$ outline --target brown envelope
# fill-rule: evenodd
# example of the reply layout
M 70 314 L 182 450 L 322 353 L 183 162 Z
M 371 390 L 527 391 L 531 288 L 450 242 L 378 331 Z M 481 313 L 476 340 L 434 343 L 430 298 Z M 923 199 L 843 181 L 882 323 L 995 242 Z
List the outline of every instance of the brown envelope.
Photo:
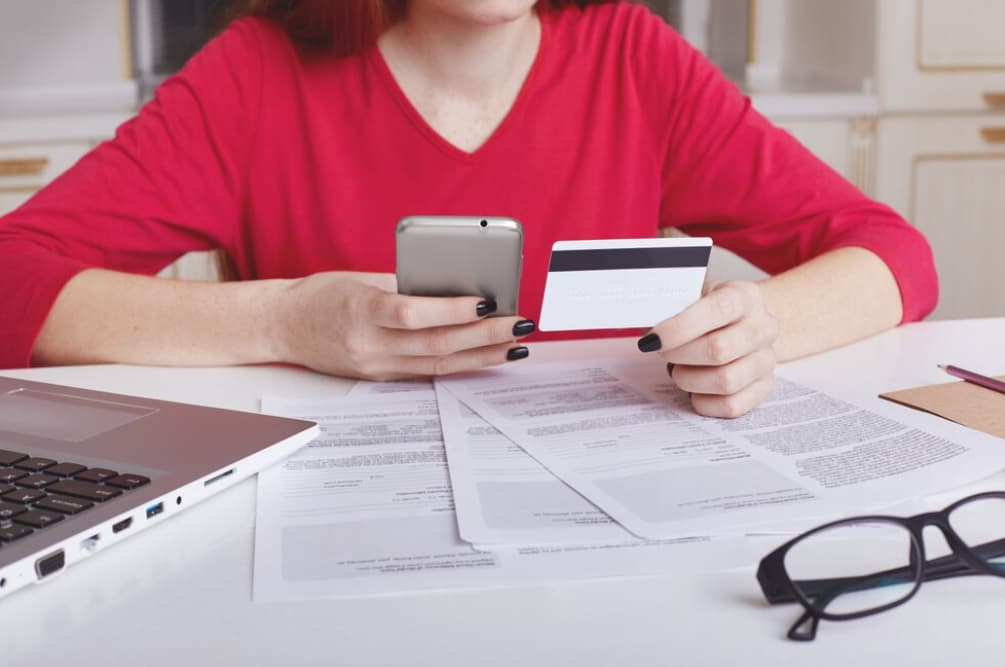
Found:
M 1000 393 L 965 381 L 959 381 L 925 386 L 881 394 L 880 397 L 910 407 L 932 413 L 960 424 L 1005 439 L 1005 394 Z M 997 378 L 1005 382 L 1005 375 Z

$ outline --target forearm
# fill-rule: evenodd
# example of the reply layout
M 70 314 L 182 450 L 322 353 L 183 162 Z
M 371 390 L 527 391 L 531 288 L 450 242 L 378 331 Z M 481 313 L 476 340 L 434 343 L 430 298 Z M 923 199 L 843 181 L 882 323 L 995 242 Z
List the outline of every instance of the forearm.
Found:
M 49 314 L 34 347 L 32 361 L 36 365 L 57 365 L 112 362 L 163 365 L 219 365 L 261 363 L 284 360 L 280 307 L 290 281 L 257 281 L 226 283 L 208 283 L 173 281 L 101 270 L 87 270 L 74 277 L 61 292 Z
M 793 269 L 759 283 L 768 309 L 779 320 L 780 330 L 775 346 L 777 358 L 781 361 L 797 358 L 843 345 L 893 327 L 900 323 L 904 312 L 900 291 L 892 273 L 884 262 L 872 252 L 859 247 L 846 247 L 829 252 Z

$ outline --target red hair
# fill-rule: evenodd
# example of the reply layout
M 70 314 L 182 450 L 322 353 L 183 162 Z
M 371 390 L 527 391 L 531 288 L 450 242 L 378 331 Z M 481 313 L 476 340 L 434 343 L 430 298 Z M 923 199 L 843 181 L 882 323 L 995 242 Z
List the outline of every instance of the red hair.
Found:
M 252 0 L 249 13 L 265 17 L 283 27 L 294 42 L 306 49 L 327 51 L 339 56 L 353 55 L 370 47 L 382 32 L 404 15 L 406 0 Z M 571 5 L 597 4 L 614 0 L 541 0 L 541 3 L 553 8 Z

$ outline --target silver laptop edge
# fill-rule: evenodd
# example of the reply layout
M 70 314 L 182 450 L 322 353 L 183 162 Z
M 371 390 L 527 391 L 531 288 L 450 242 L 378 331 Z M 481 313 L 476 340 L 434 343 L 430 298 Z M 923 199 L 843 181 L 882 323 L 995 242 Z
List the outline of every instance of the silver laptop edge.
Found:
M 285 459 L 319 435 L 321 429 L 311 422 L 98 392 L 0 377 L 0 450 L 16 450 L 34 456 L 104 462 L 120 469 L 149 474 L 150 483 L 83 511 L 21 539 L 0 544 L 0 599 L 30 584 L 47 580 L 73 565 Z M 109 405 L 120 405 L 158 418 L 139 417 L 79 442 L 36 445 L 20 441 L 17 431 L 11 436 L 11 412 L 4 421 L 3 398 L 24 390 Z M 135 457 L 115 443 L 115 439 L 135 438 L 144 444 L 133 443 Z M 143 448 L 147 442 L 158 448 L 172 447 L 166 456 Z M 204 424 L 208 432 L 204 442 L 191 438 Z M 242 448 L 241 455 L 230 460 L 220 451 L 236 453 Z M 170 443 L 173 429 L 185 442 Z M 110 451 L 126 451 L 125 455 L 108 455 Z M 183 459 L 176 468 L 171 458 Z M 48 431 L 63 429 L 59 423 Z

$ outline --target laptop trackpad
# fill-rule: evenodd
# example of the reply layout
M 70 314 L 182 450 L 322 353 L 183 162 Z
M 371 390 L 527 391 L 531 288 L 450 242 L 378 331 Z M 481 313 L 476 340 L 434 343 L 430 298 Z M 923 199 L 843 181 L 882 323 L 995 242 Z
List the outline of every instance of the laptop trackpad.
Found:
M 0 430 L 27 436 L 71 443 L 79 443 L 157 412 L 155 408 L 85 398 L 65 393 L 47 392 L 25 389 L 18 389 L 0 396 Z

